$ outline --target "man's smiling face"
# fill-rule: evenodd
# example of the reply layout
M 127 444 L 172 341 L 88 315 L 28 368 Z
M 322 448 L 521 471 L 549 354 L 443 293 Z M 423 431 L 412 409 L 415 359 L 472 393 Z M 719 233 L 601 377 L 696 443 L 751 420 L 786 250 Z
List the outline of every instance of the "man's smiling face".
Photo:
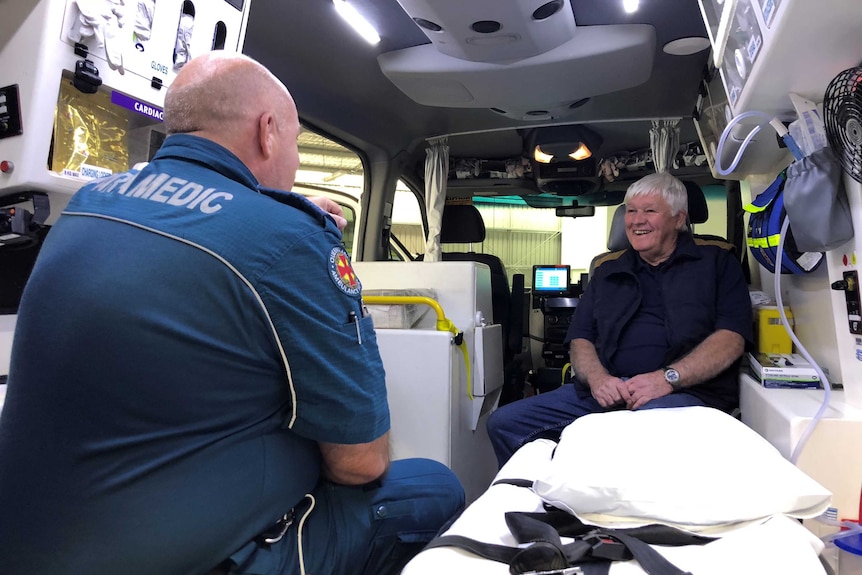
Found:
M 648 264 L 657 265 L 667 259 L 671 254 L 676 246 L 677 234 L 685 222 L 686 212 L 682 211 L 675 215 L 671 215 L 671 208 L 667 201 L 658 193 L 652 193 L 635 196 L 626 204 L 625 219 L 626 234 L 631 245 Z

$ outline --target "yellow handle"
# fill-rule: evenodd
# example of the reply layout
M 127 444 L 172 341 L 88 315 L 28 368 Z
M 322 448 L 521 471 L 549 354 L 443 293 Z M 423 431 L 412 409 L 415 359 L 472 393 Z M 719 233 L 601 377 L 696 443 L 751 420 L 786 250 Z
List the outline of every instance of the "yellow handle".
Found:
M 572 367 L 571 363 L 566 363 L 563 367 L 561 371 L 561 384 L 565 384 L 567 371 L 571 369 Z
M 470 363 L 466 345 L 463 338 L 463 333 L 446 317 L 442 308 L 438 302 L 432 298 L 421 296 L 379 296 L 369 295 L 363 297 L 364 303 L 372 305 L 394 305 L 423 304 L 428 305 L 435 310 L 437 316 L 436 329 L 439 331 L 447 331 L 453 334 L 455 341 L 459 341 L 458 345 L 461 350 L 465 362 L 467 377 L 467 393 L 469 398 L 473 400 L 471 370 Z

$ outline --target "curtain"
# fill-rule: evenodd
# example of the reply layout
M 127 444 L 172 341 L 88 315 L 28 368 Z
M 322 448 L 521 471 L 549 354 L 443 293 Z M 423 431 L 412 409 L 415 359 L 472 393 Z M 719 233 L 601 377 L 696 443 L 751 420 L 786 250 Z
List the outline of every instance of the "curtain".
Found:
M 679 119 L 674 120 L 653 120 L 650 132 L 650 141 L 655 169 L 657 173 L 668 171 L 672 167 L 676 167 L 675 162 L 676 157 L 679 150 Z
M 429 227 L 425 253 L 424 261 L 432 262 L 441 260 L 441 252 L 440 237 L 443 211 L 446 197 L 446 188 L 449 166 L 449 150 L 446 136 L 429 140 L 429 146 L 426 150 L 425 175 L 425 193 L 426 209 Z

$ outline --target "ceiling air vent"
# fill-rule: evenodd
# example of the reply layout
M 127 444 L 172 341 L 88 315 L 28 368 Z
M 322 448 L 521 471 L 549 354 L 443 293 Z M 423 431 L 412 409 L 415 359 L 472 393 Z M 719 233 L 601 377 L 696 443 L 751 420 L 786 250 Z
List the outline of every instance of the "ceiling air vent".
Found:
M 518 121 L 565 118 L 591 97 L 624 90 L 646 82 L 651 77 L 656 46 L 656 30 L 651 25 L 633 24 L 576 26 L 571 0 L 553 0 L 542 3 L 522 0 L 397 0 L 405 11 L 417 24 L 431 42 L 380 54 L 377 59 L 383 74 L 404 93 L 418 103 L 430 106 L 491 109 Z
M 535 3 L 521 0 L 398 0 L 403 9 L 419 26 L 439 52 L 458 59 L 476 62 L 499 62 L 527 58 L 548 52 L 570 40 L 575 32 L 574 15 L 568 0 L 552 0 L 535 9 Z M 500 42 L 478 41 L 476 36 L 486 37 L 496 34 L 507 37 Z
M 564 4 L 563 0 L 553 0 L 548 2 L 535 10 L 532 14 L 532 18 L 537 21 L 545 20 L 560 11 Z
M 433 32 L 440 32 L 444 29 L 440 25 L 425 19 L 421 18 L 413 18 L 414 22 L 419 26 L 424 29 Z

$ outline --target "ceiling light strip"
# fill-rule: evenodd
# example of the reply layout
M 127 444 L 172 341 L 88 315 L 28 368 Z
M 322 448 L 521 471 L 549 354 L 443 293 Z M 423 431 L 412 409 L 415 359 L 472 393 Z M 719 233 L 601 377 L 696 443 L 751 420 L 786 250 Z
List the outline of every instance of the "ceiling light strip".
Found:
M 339 15 L 364 39 L 368 42 L 373 45 L 380 42 L 380 36 L 374 27 L 357 11 L 355 7 L 344 0 L 333 0 L 335 8 Z

